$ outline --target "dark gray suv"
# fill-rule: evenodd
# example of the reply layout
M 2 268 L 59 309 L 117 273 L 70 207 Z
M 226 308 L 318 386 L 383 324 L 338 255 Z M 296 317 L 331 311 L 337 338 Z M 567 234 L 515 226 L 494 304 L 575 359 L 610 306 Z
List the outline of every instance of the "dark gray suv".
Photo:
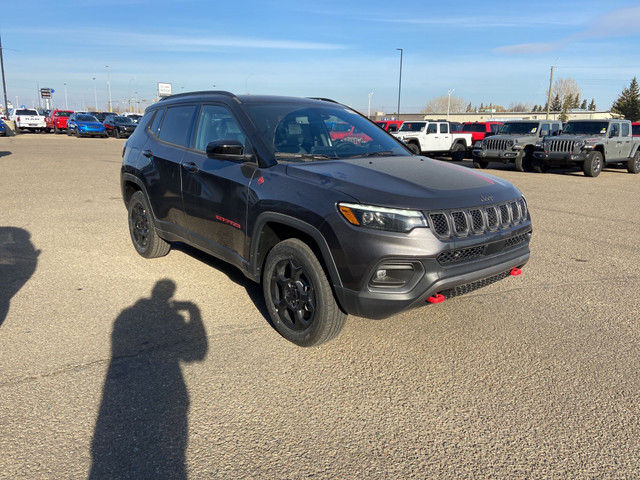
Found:
M 127 208 L 131 238 L 138 253 L 149 258 L 168 254 L 171 242 L 184 242 L 236 266 L 251 280 L 262 283 L 265 302 L 275 328 L 287 339 L 301 346 L 317 345 L 338 335 L 348 314 L 381 319 L 406 309 L 439 302 L 521 272 L 520 268 L 528 261 L 531 221 L 525 199 L 511 183 L 469 169 L 411 154 L 404 145 L 351 108 L 328 100 L 258 96 L 237 96 L 227 92 L 198 92 L 170 96 L 148 108 L 137 129 L 125 144 L 121 177 L 122 195 Z

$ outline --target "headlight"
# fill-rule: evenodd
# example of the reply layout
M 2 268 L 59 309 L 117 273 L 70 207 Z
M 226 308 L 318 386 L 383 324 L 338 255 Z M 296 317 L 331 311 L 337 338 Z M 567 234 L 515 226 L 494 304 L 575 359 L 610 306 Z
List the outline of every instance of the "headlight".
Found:
M 509 140 L 508 139 L 507 144 L 509 147 L 513 147 L 515 143 L 515 141 L 513 140 Z
M 340 203 L 338 206 L 339 211 L 348 222 L 353 225 L 362 227 L 394 232 L 408 232 L 417 227 L 427 227 L 428 225 L 424 216 L 420 211 L 413 210 L 397 209 L 349 203 Z
M 574 149 L 581 149 L 585 144 L 584 140 L 576 140 L 574 143 Z

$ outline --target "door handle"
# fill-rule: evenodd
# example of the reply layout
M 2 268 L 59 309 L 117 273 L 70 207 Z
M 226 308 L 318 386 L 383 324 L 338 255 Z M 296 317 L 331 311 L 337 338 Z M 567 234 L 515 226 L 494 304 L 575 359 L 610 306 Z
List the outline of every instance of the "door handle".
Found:
M 183 166 L 185 169 L 191 173 L 195 173 L 199 171 L 199 169 L 197 165 L 195 163 L 191 162 L 186 162 L 188 163 L 184 163 Z
M 153 154 L 151 150 L 145 150 L 141 153 L 146 157 L 149 158 L 153 157 Z

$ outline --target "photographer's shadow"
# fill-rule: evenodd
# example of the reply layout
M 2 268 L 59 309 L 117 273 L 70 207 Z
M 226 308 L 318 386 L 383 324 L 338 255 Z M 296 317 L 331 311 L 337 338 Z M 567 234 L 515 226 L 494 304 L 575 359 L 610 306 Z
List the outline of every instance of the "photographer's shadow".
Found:
M 89 478 L 186 479 L 185 453 L 188 440 L 188 422 L 189 396 L 182 374 L 180 362 L 203 361 L 207 352 L 207 338 L 198 307 L 194 303 L 172 301 L 176 286 L 170 279 L 156 282 L 151 298 L 143 298 L 122 312 L 115 321 L 112 336 L 112 356 L 104 384 L 103 395 L 92 444 L 92 466 Z

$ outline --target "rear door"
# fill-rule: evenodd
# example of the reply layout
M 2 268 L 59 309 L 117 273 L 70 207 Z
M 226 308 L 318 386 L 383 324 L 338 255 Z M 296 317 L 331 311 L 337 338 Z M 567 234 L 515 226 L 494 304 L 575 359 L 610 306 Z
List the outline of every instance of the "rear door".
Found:
M 245 249 L 247 206 L 250 199 L 249 184 L 258 166 L 254 163 L 245 163 L 220 156 L 216 158 L 208 158 L 206 154 L 207 144 L 213 141 L 226 140 L 233 140 L 241 143 L 245 153 L 251 153 L 252 149 L 240 124 L 228 108 L 220 104 L 203 104 L 199 111 L 192 148 L 186 152 L 182 162 L 182 194 L 188 226 L 194 241 L 204 249 L 236 265 L 240 265 L 245 257 Z
M 169 107 L 158 111 L 151 124 L 149 137 L 141 152 L 139 169 L 145 180 L 147 192 L 156 218 L 162 223 L 161 228 L 172 228 L 172 225 L 177 226 L 182 230 L 186 229 L 186 224 L 181 193 L 181 163 L 191 137 L 195 114 L 197 107 L 196 103 Z
M 630 122 L 622 122 L 621 125 L 620 150 L 620 159 L 626 159 L 630 157 L 633 144 L 632 140 L 631 127 Z

